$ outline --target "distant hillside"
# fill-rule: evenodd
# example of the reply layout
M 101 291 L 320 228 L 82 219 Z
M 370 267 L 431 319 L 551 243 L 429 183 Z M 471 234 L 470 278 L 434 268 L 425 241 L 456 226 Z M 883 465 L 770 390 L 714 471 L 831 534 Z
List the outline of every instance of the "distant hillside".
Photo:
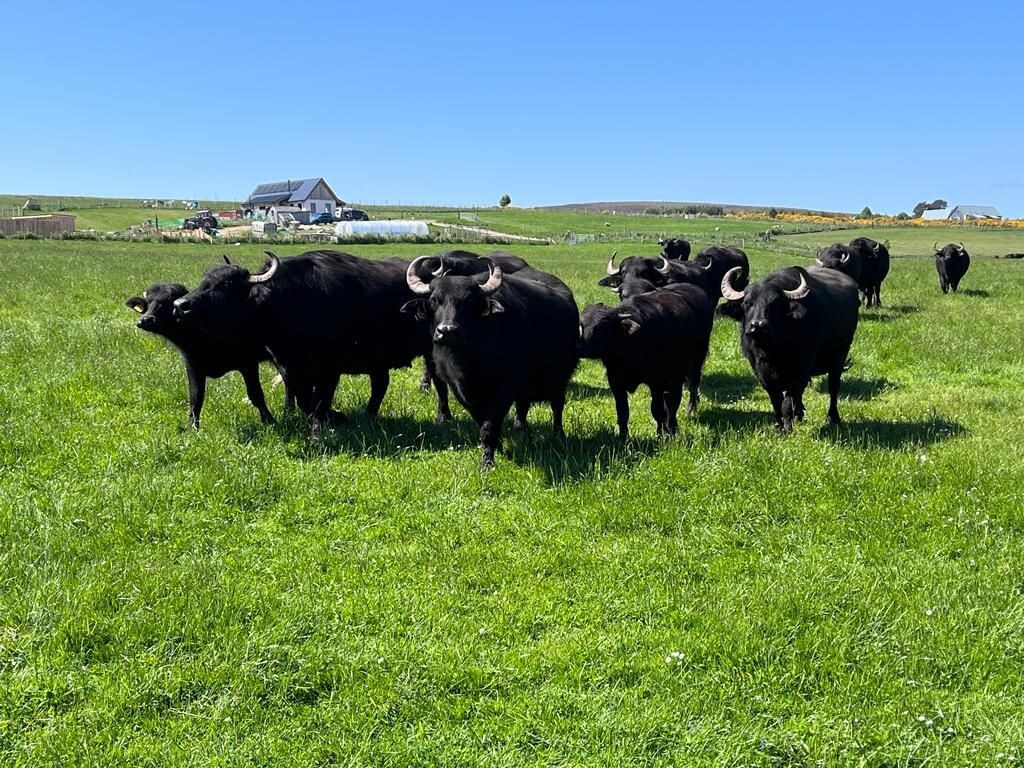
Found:
M 704 209 L 711 207 L 721 208 L 725 213 L 760 211 L 768 211 L 773 207 L 781 213 L 814 214 L 819 215 L 850 215 L 840 212 L 834 212 L 779 206 L 763 206 L 697 202 L 653 201 L 607 201 L 601 202 L 574 203 L 548 206 L 538 206 L 537 209 L 554 211 L 599 213 L 609 211 L 626 214 L 642 214 L 651 210 L 680 212 L 689 207 Z

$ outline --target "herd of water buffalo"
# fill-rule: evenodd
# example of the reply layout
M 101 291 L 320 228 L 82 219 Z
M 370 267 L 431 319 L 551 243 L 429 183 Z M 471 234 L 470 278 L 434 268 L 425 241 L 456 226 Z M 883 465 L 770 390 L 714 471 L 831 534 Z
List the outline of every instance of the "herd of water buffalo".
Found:
M 618 293 L 617 305 L 590 304 L 580 313 L 570 288 L 558 277 L 536 269 L 517 256 L 499 251 L 482 256 L 462 250 L 418 258 L 373 260 L 333 251 L 315 251 L 281 259 L 271 253 L 261 272 L 254 274 L 228 260 L 207 270 L 196 289 L 161 282 L 125 302 L 139 314 L 137 327 L 168 339 L 182 354 L 189 383 L 189 425 L 198 428 L 207 379 L 239 370 L 250 398 L 264 422 L 273 422 L 257 373 L 260 362 L 272 361 L 285 385 L 285 409 L 297 407 L 309 418 L 313 434 L 345 418 L 331 407 L 341 374 L 368 374 L 372 385 L 367 411 L 376 416 L 387 390 L 391 371 L 424 357 L 423 389 L 436 388 L 438 424 L 450 418 L 450 391 L 478 424 L 483 466 L 492 466 L 506 415 L 515 406 L 515 427 L 524 429 L 533 402 L 551 403 L 554 433 L 561 435 L 567 387 L 581 357 L 602 360 L 615 404 L 620 438 L 628 438 L 628 395 L 644 383 L 651 391 L 651 411 L 659 434 L 674 435 L 684 385 L 688 392 L 687 413 L 694 413 L 716 307 L 725 299 L 721 312 L 739 321 L 741 349 L 771 401 L 777 429 L 787 433 L 804 415 L 803 394 L 812 376 L 826 374 L 830 399 L 827 423 L 840 423 L 837 399 L 861 305 L 880 307 L 880 287 L 890 268 L 887 248 L 867 237 L 819 250 L 815 266 L 781 268 L 750 284 L 748 256 L 740 248 L 711 245 L 690 261 L 690 243 L 676 238 L 661 241 L 661 257 L 611 258 L 599 283 Z M 935 249 L 941 291 L 956 290 L 970 263 L 963 243 Z

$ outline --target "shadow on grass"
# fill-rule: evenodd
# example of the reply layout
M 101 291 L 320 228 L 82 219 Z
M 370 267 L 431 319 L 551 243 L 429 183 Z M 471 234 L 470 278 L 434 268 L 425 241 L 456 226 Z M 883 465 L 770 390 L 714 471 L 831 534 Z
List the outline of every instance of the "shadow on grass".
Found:
M 568 401 L 598 397 L 611 397 L 611 392 L 609 388 L 605 386 L 597 386 L 573 380 L 568 384 L 567 397 Z
M 865 401 L 871 400 L 883 393 L 896 389 L 898 384 L 885 378 L 864 378 L 844 376 L 841 383 L 840 399 L 847 398 L 847 399 Z M 822 394 L 828 394 L 827 379 L 823 377 L 818 379 L 815 390 Z
M 563 439 L 554 436 L 548 425 L 533 427 L 529 435 L 509 433 L 504 440 L 504 451 L 497 457 L 497 461 L 507 460 L 522 466 L 532 466 L 543 472 L 546 482 L 552 485 L 604 476 L 613 470 L 619 471 L 657 453 L 663 441 L 648 437 L 632 437 L 624 445 L 612 430 L 606 429 L 585 436 L 569 435 Z
M 757 383 L 752 374 L 739 375 L 719 372 L 713 372 L 702 376 L 700 388 L 701 394 L 711 397 L 718 401 L 732 401 L 749 395 L 756 389 Z
M 347 423 L 322 430 L 319 440 L 310 439 L 308 421 L 297 413 L 280 420 L 270 429 L 257 423 L 241 425 L 238 432 L 240 442 L 250 443 L 264 439 L 269 432 L 288 445 L 289 456 L 299 460 L 319 459 L 337 454 L 397 459 L 422 451 L 440 451 L 451 449 L 468 452 L 478 459 L 478 426 L 466 415 L 457 411 L 455 417 L 443 426 L 410 418 L 381 415 L 372 420 L 363 413 L 347 414 Z M 569 435 L 565 438 L 555 437 L 549 423 L 533 423 L 526 434 L 513 430 L 511 414 L 504 422 L 502 449 L 495 458 L 498 463 L 507 461 L 523 466 L 534 466 L 541 470 L 550 485 L 603 475 L 629 466 L 658 451 L 660 442 L 652 438 L 631 438 L 625 446 L 610 428 L 585 436 Z
M 290 445 L 290 454 L 297 459 L 321 458 L 325 455 L 341 454 L 393 458 L 406 455 L 411 451 L 439 451 L 476 443 L 477 430 L 470 420 L 457 417 L 443 425 L 407 417 L 398 417 L 382 414 L 372 420 L 364 412 L 346 413 L 347 421 L 340 425 L 323 429 L 318 440 L 311 440 L 309 422 L 303 415 L 296 413 L 280 419 L 271 430 L 284 442 Z M 266 428 L 256 424 L 240 427 L 239 438 L 243 443 L 258 441 L 266 432 Z
M 988 291 L 980 289 L 960 289 L 958 292 L 961 294 L 972 297 L 988 298 L 992 295 Z
M 818 437 L 839 444 L 854 447 L 862 447 L 898 449 L 912 445 L 925 445 L 943 442 L 956 437 L 964 436 L 969 433 L 964 426 L 956 422 L 941 418 L 930 418 L 917 421 L 901 421 L 867 420 L 845 422 L 837 427 L 825 425 L 818 430 Z
M 697 413 L 698 420 L 712 429 L 719 438 L 725 433 L 731 432 L 738 433 L 749 433 L 773 425 L 773 419 L 770 411 L 751 411 L 711 406 L 706 408 L 702 406 Z
M 893 305 L 891 306 L 883 306 L 879 308 L 862 308 L 858 319 L 863 322 L 890 322 L 915 313 L 920 312 L 920 307 L 916 305 Z

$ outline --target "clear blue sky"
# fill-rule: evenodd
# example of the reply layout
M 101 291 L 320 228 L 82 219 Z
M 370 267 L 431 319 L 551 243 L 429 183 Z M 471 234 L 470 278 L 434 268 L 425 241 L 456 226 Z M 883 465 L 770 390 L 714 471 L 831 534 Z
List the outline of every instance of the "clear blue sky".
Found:
M 522 206 L 603 200 L 679 200 L 898 212 L 923 199 L 997 206 L 1005 215 L 1024 216 L 1024 4 L 1019 2 L 839 3 L 552 2 L 66 3 L 18 3 L 4 9 L 0 54 L 4 98 L 0 121 L 0 193 L 239 199 L 261 182 L 323 175 L 343 199 L 365 203 L 494 204 L 504 192 Z

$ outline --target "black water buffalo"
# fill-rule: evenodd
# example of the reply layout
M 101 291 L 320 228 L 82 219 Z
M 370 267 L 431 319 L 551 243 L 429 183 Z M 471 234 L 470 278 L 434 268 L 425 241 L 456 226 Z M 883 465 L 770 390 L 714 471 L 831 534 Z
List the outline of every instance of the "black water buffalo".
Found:
M 426 282 L 442 274 L 452 276 L 466 276 L 486 274 L 489 270 L 489 262 L 476 253 L 462 250 L 455 250 L 442 253 L 435 257 L 429 257 L 418 262 L 417 275 Z M 552 275 L 533 268 L 524 259 L 504 251 L 494 251 L 486 254 L 487 258 L 500 267 L 504 276 L 526 270 L 524 274 L 534 279 L 551 284 L 564 285 L 560 280 Z M 429 356 L 425 356 L 420 388 L 424 392 L 429 392 L 432 379 Z
M 694 285 L 679 284 L 663 287 L 626 300 L 613 308 L 602 304 L 588 305 L 581 315 L 581 336 L 577 351 L 581 357 L 601 359 L 605 366 L 608 383 L 614 397 L 620 438 L 627 439 L 629 414 L 628 395 L 645 383 L 651 394 L 651 413 L 657 425 L 658 434 L 674 435 L 677 428 L 677 413 L 682 397 L 684 383 L 689 389 L 688 414 L 695 413 L 703 365 L 707 355 L 714 314 L 714 303 L 705 291 Z
M 791 432 L 794 419 L 800 421 L 804 417 L 803 393 L 813 375 L 827 374 L 830 399 L 827 424 L 840 424 L 837 401 L 841 377 L 858 322 L 859 299 L 857 285 L 852 279 L 836 270 L 818 267 L 791 267 L 777 270 L 742 291 L 734 290 L 730 279 L 739 271 L 736 267 L 723 277 L 722 292 L 726 299 L 742 302 L 741 347 L 756 377 L 769 396 L 773 407 L 777 430 Z
M 863 299 L 866 306 L 880 307 L 880 288 L 890 269 L 890 254 L 885 245 L 864 236 L 850 240 L 849 248 L 860 255 L 860 275 L 856 280 Z
M 968 270 L 970 263 L 970 257 L 963 244 L 948 244 L 939 250 L 937 242 L 934 244 L 936 268 L 939 276 L 940 287 L 943 293 L 947 293 L 951 288 L 954 293 L 958 290 L 959 283 Z
M 667 239 L 659 239 L 658 242 L 662 249 L 662 255 L 669 260 L 677 260 L 684 261 L 688 260 L 691 252 L 691 246 L 689 242 L 682 238 L 669 238 Z
M 421 279 L 427 281 L 442 274 L 454 276 L 467 276 L 488 273 L 488 263 L 480 258 L 480 254 L 462 250 L 454 250 L 442 253 L 434 257 L 428 257 L 419 262 L 417 272 Z M 504 251 L 494 251 L 487 254 L 487 257 L 500 267 L 503 274 L 513 274 L 524 268 L 532 268 L 524 259 Z
M 318 434 L 321 424 L 340 421 L 344 418 L 331 407 L 341 374 L 369 374 L 372 389 L 366 412 L 375 417 L 390 382 L 389 369 L 408 366 L 415 357 L 429 354 L 431 347 L 427 328 L 399 310 L 408 298 L 404 276 L 408 263 L 401 259 L 371 260 L 333 251 L 312 251 L 297 256 L 280 258 L 271 253 L 262 273 L 252 274 L 241 266 L 227 264 L 208 268 L 198 288 L 175 301 L 175 316 L 202 329 L 203 333 L 240 344 L 265 346 L 301 410 L 310 417 L 313 434 Z M 438 385 L 438 421 L 443 421 L 449 415 L 446 386 Z
M 135 324 L 140 329 L 165 338 L 180 352 L 186 370 L 189 392 L 189 407 L 188 426 L 198 429 L 205 396 L 207 378 L 219 378 L 231 370 L 241 372 L 249 400 L 258 411 L 264 423 L 274 423 L 274 418 L 267 406 L 258 372 L 259 362 L 271 359 L 263 345 L 247 340 L 225 340 L 209 336 L 190 324 L 184 323 L 174 316 L 174 302 L 188 293 L 188 288 L 179 284 L 159 283 L 150 286 L 142 295 L 128 298 L 125 304 L 140 314 Z M 288 408 L 290 399 L 286 389 L 285 403 Z
M 542 281 L 517 274 L 505 276 L 498 265 L 492 263 L 486 276 L 437 275 L 428 283 L 418 275 L 420 259 L 415 259 L 406 272 L 407 287 L 418 297 L 407 302 L 403 308 L 406 315 L 428 319 L 433 342 L 433 361 L 438 378 L 450 386 L 459 402 L 467 409 L 479 427 L 479 438 L 483 448 L 481 467 L 491 467 L 500 444 L 503 420 L 514 403 L 516 410 L 515 427 L 525 429 L 527 414 L 533 402 L 546 401 L 552 405 L 554 433 L 563 435 L 562 420 L 566 388 L 577 363 L 576 350 L 579 316 L 571 290 L 553 275 Z
M 851 247 L 841 243 L 835 243 L 825 248 L 818 249 L 815 260 L 818 266 L 837 270 L 852 278 L 855 282 L 859 281 L 862 269 L 862 257 L 860 249 Z
M 656 285 L 664 285 L 664 280 L 657 271 L 657 267 L 661 262 L 661 256 L 656 258 L 635 256 L 625 257 L 617 266 L 615 265 L 616 251 L 612 255 L 606 267 L 606 276 L 597 281 L 599 286 L 608 287 L 616 290 L 626 279 L 642 279 L 647 280 Z
M 618 295 L 621 301 L 649 292 L 659 287 L 647 279 L 629 277 L 619 285 L 613 289 Z
M 710 246 L 700 251 L 693 262 L 668 261 L 663 259 L 657 269 L 665 284 L 693 284 L 703 289 L 715 305 L 722 296 L 721 289 L 722 279 L 727 272 L 736 266 L 741 270 L 735 275 L 734 285 L 741 288 L 747 284 L 749 277 L 749 262 L 746 253 L 738 247 Z

